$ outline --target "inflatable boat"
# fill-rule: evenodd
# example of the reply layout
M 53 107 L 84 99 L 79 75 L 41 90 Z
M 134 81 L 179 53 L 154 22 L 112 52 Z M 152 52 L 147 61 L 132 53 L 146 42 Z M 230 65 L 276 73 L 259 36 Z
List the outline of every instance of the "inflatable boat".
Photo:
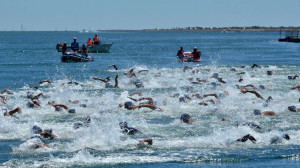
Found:
M 178 56 L 178 61 L 183 62 L 201 62 L 201 58 L 195 60 L 193 57 L 192 52 L 184 52 L 182 57 L 180 59 Z
M 110 49 L 113 44 L 114 43 L 102 43 L 98 45 L 87 46 L 87 49 L 88 53 L 108 53 Z M 56 48 L 58 52 L 62 52 L 62 47 L 58 46 L 60 45 L 58 44 L 57 43 Z M 68 51 L 71 51 L 71 47 L 69 45 L 68 47 Z
M 66 52 L 68 53 L 64 53 L 61 58 L 62 62 L 85 62 L 94 61 L 94 58 L 90 56 L 80 55 L 82 54 L 76 53 Z

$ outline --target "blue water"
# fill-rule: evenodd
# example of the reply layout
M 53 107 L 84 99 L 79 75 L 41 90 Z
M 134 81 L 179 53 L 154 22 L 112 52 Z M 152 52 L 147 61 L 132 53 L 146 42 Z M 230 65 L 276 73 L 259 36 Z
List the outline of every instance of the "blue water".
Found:
M 59 41 L 70 43 L 73 37 L 77 37 L 79 44 L 86 42 L 88 38 L 93 37 L 96 33 L 62 32 L 0 32 L 0 90 L 8 88 L 15 93 L 13 95 L 1 94 L 7 96 L 7 105 L 1 104 L 1 109 L 6 108 L 10 110 L 18 107 L 22 107 L 22 114 L 16 114 L 17 118 L 0 116 L 0 165 L 10 167 L 201 167 L 299 167 L 300 133 L 299 114 L 289 112 L 286 107 L 293 105 L 300 107 L 298 90 L 289 89 L 299 83 L 299 78 L 289 81 L 286 76 L 292 76 L 300 72 L 300 44 L 278 42 L 279 32 L 162 32 L 126 31 L 105 31 L 98 34 L 105 42 L 114 42 L 109 53 L 89 53 L 96 58 L 94 62 L 80 63 L 61 63 L 61 53 L 57 53 L 55 46 Z M 141 91 L 145 97 L 153 97 L 165 111 L 161 112 L 144 109 L 132 111 L 118 108 L 118 104 L 127 101 L 128 92 Z M 179 103 L 178 99 L 168 96 L 177 92 L 181 94 L 190 94 L 185 89 L 191 86 L 200 94 L 230 92 L 227 96 L 218 103 L 205 106 L 197 105 L 201 100 L 194 98 L 189 103 Z M 44 128 L 52 128 L 57 136 L 55 140 L 44 141 L 51 147 L 36 150 L 28 149 L 26 142 L 32 135 L 30 128 L 36 124 Z M 197 46 L 202 52 L 202 63 L 181 63 L 176 60 L 176 53 L 181 45 L 185 51 L 190 51 Z M 266 107 L 264 101 L 251 94 L 242 94 L 235 88 L 236 84 L 242 85 L 251 84 L 258 86 L 262 84 L 271 88 L 266 90 L 256 89 L 265 98 L 272 95 L 273 99 Z M 47 98 L 40 98 L 41 108 L 33 109 L 27 107 L 26 91 L 43 92 Z M 119 121 L 127 121 L 129 125 L 140 129 L 145 135 L 130 137 L 121 133 L 118 125 Z M 102 78 L 109 76 L 113 78 L 119 73 L 119 89 L 105 89 L 103 82 L 92 80 L 94 76 Z M 124 75 L 132 66 L 145 87 L 137 90 Z M 76 114 L 72 115 L 65 112 L 56 112 L 47 103 L 53 100 L 58 103 L 62 103 L 76 109 Z M 84 120 L 87 115 L 91 116 L 92 122 L 90 127 L 74 130 L 73 123 Z M 276 144 L 270 144 L 270 138 L 287 132 L 292 139 Z M 257 139 L 257 143 L 237 143 L 233 141 L 247 134 L 251 134 Z M 264 111 L 275 111 L 279 117 L 253 116 L 254 108 Z M 152 138 L 154 142 L 152 146 L 140 148 L 136 146 L 138 139 Z M 181 113 L 189 113 L 195 121 L 192 125 L 179 122 Z M 218 81 L 210 76 L 217 72 L 227 83 L 214 87 L 209 83 Z M 261 126 L 263 130 L 254 130 L 246 126 L 235 127 L 236 123 L 244 123 L 252 122 Z M 187 78 L 206 79 L 210 82 L 193 85 Z M 88 105 L 84 109 L 77 104 L 69 103 L 68 99 L 77 100 Z M 187 64 L 200 72 L 193 75 L 192 70 L 181 71 Z M 53 83 L 39 85 L 38 81 L 50 79 Z M 238 72 L 245 72 L 242 83 L 237 82 L 240 76 Z M 116 64 L 120 70 L 116 71 L 106 66 Z M 253 70 L 249 67 L 255 63 L 263 66 Z M 70 81 L 76 81 L 82 85 L 66 85 Z M 98 111 L 110 109 L 112 113 L 104 114 Z M 276 73 L 270 77 L 265 73 L 270 70 Z M 149 69 L 148 72 L 137 73 L 137 70 Z M 231 121 L 219 121 L 223 117 L 229 118 Z M 236 68 L 236 72 L 232 72 L 229 68 Z M 36 85 L 39 89 L 32 89 Z

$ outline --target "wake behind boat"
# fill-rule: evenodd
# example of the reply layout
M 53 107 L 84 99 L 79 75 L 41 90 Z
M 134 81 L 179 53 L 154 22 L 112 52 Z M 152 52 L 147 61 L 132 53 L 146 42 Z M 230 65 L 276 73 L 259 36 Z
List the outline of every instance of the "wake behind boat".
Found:
M 78 53 L 77 53 L 68 52 L 64 53 L 61 57 L 62 62 L 85 62 L 94 61 L 94 58 L 90 56 L 86 56 Z

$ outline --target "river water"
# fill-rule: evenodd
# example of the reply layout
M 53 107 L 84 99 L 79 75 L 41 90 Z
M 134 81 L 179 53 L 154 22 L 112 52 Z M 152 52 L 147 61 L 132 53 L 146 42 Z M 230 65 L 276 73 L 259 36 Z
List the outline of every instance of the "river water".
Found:
M 8 117 L 0 116 L 0 165 L 6 167 L 203 167 L 298 167 L 300 156 L 300 133 L 299 114 L 288 111 L 287 107 L 293 105 L 300 108 L 300 91 L 289 89 L 299 83 L 299 78 L 288 81 L 288 77 L 300 72 L 300 45 L 296 43 L 286 43 L 278 42 L 279 32 L 156 32 L 122 31 L 105 31 L 98 34 L 105 42 L 114 42 L 109 53 L 89 54 L 95 58 L 95 62 L 79 63 L 61 63 L 61 53 L 57 53 L 55 46 L 59 41 L 70 43 L 75 35 L 81 45 L 96 34 L 94 33 L 62 32 L 0 32 L 0 90 L 10 89 L 14 95 L 3 93 L 7 98 L 6 104 L 1 103 L 2 113 L 20 106 L 23 113 Z M 127 110 L 117 106 L 129 100 L 128 95 L 138 90 L 146 97 L 152 97 L 163 112 L 146 108 Z M 33 133 L 31 129 L 35 124 L 45 129 L 51 128 L 57 137 L 52 140 L 43 140 L 49 147 L 32 150 L 28 142 Z M 202 63 L 181 63 L 176 60 L 176 53 L 181 45 L 186 51 L 190 51 L 197 46 L 202 52 Z M 46 98 L 39 98 L 41 108 L 27 108 L 27 91 L 33 91 L 34 95 L 43 92 Z M 126 121 L 129 126 L 139 129 L 143 134 L 131 136 L 123 134 L 119 126 L 120 121 Z M 105 78 L 109 76 L 113 79 L 118 74 L 119 88 L 105 88 L 105 83 L 91 79 L 93 77 Z M 64 111 L 56 112 L 52 106 L 48 105 L 49 100 L 64 104 L 77 110 L 75 114 Z M 242 94 L 236 85 L 241 86 L 251 84 L 257 87 L 255 91 L 262 95 L 263 100 L 250 93 Z M 143 84 L 145 88 L 136 88 L 125 74 L 132 67 L 137 77 Z M 226 90 L 228 94 L 219 98 L 209 97 L 201 99 L 192 96 L 195 92 L 201 95 L 215 93 L 222 96 Z M 78 122 L 83 122 L 88 115 L 92 119 L 88 127 L 74 129 L 73 125 Z M 253 115 L 254 109 L 277 112 L 278 116 Z M 191 124 L 180 122 L 180 115 L 187 112 L 195 121 Z M 137 146 L 138 141 L 145 138 L 153 138 L 153 146 Z M 190 96 L 192 101 L 184 103 L 173 97 L 175 93 Z M 256 139 L 256 144 L 250 141 L 240 142 L 235 141 L 248 133 Z M 271 139 L 288 133 L 290 140 L 281 139 L 278 143 L 271 143 Z M 206 107 L 197 103 L 213 98 L 215 104 L 208 102 Z M 212 77 L 215 72 L 227 83 L 222 83 Z M 244 124 L 249 123 L 258 125 L 262 129 L 256 129 Z M 106 67 L 112 64 L 118 65 L 119 70 Z M 46 79 L 51 80 L 52 84 L 38 82 Z M 78 104 L 71 103 L 67 100 L 79 100 Z M 266 100 L 270 95 L 273 99 L 268 104 Z M 254 63 L 262 68 L 250 68 Z M 186 65 L 194 68 L 182 71 Z M 206 82 L 196 82 L 196 78 L 208 81 Z M 268 75 L 266 71 L 272 71 L 275 75 Z M 244 81 L 238 83 L 241 75 Z M 261 89 L 259 85 L 264 85 L 266 89 Z M 230 121 L 220 121 L 227 117 Z M 137 94 L 133 98 L 141 98 Z M 244 126 L 235 126 L 239 123 Z M 86 107 L 79 106 L 84 103 Z

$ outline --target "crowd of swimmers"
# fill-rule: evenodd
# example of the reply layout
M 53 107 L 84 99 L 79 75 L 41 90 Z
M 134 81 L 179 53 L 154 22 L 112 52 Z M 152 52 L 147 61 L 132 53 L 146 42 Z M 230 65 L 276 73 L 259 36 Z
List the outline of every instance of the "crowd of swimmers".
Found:
M 211 104 L 216 104 L 221 102 L 223 98 L 229 96 L 229 92 L 227 90 L 217 93 L 213 93 L 201 94 L 195 90 L 193 86 L 189 86 L 185 94 L 176 93 L 172 94 L 165 98 L 162 104 L 166 104 L 167 99 L 177 99 L 178 103 L 189 103 L 192 99 L 199 101 L 198 104 L 202 106 L 208 106 Z M 137 91 L 128 95 L 128 101 L 119 104 L 119 108 L 124 108 L 127 110 L 137 110 L 143 108 L 160 112 L 165 112 L 152 97 L 144 97 L 141 91 Z M 52 129 L 43 129 L 35 124 L 32 128 L 33 135 L 30 139 L 30 141 L 36 141 L 35 144 L 34 149 L 46 147 L 50 147 L 42 141 L 44 140 L 57 138 L 56 134 L 53 134 Z M 256 98 L 263 100 L 266 107 L 273 99 L 271 95 L 266 99 L 257 91 L 270 88 L 267 86 L 261 85 L 257 87 L 251 84 L 245 85 L 240 85 L 236 84 L 235 88 L 239 90 L 241 94 L 252 94 L 256 96 Z M 39 99 L 42 98 L 47 99 L 47 96 L 42 92 L 37 93 L 32 91 L 28 91 L 26 96 L 27 100 L 26 104 L 27 108 L 42 108 Z M 138 89 L 144 87 L 143 82 L 139 79 L 137 74 L 143 72 L 148 72 L 148 70 L 141 70 L 136 73 L 132 67 L 128 72 L 124 73 L 124 77 L 129 78 L 132 84 Z M 103 77 L 105 78 L 93 77 L 92 79 L 103 82 L 106 89 L 119 88 L 119 81 L 118 83 L 119 74 L 116 74 L 114 80 L 114 84 L 111 83 L 111 77 Z M 141 131 L 133 127 L 129 127 L 127 121 L 121 121 L 119 125 L 121 132 L 127 135 L 133 135 L 140 134 L 144 135 Z M 54 111 L 66 111 L 69 113 L 76 113 L 75 108 L 71 108 L 64 104 L 55 103 L 54 101 L 48 101 L 48 105 L 54 108 Z M 197 121 L 187 112 L 186 112 L 177 118 L 184 124 L 192 124 Z M 214 74 L 210 77 L 218 82 L 210 82 L 211 87 L 215 87 L 227 83 L 224 79 L 220 77 L 218 73 L 212 73 Z M 3 113 L 4 117 L 15 116 L 22 113 L 21 107 L 17 107 L 11 110 L 3 109 Z M 270 143 L 278 143 L 284 140 L 291 140 L 290 136 L 286 133 L 282 133 L 282 135 L 276 135 L 270 139 Z M 1 104 L 4 105 L 10 100 L 5 95 L 13 95 L 14 93 L 8 89 L 4 89 L 0 94 Z M 254 109 L 253 114 L 256 115 L 272 116 L 277 117 L 277 113 L 273 111 L 262 111 L 259 109 Z M 91 120 L 90 115 L 82 122 L 78 122 L 74 124 L 74 129 L 78 129 L 82 127 L 89 127 Z M 248 140 L 254 143 L 258 140 L 251 134 L 247 134 L 235 140 L 238 142 L 247 142 Z M 186 80 L 192 83 L 190 84 L 209 83 L 207 79 L 193 78 L 189 78 Z M 139 146 L 148 144 L 149 145 L 153 144 L 152 138 L 146 138 L 138 141 L 137 145 Z M 248 126 L 254 129 L 262 129 L 260 126 L 252 123 L 239 123 L 235 126 Z M 182 71 L 185 73 L 190 69 L 193 75 L 200 72 L 192 67 L 185 66 Z M 287 110 L 291 112 L 300 112 L 300 109 L 293 105 L 287 106 Z M 70 105 L 80 103 L 80 101 L 76 100 L 69 100 Z M 288 79 L 294 80 L 298 77 L 298 73 L 293 76 L 288 76 Z M 44 80 L 39 82 L 41 84 L 45 83 L 52 84 L 51 80 Z M 115 64 L 107 66 L 108 68 L 113 67 L 118 73 L 118 68 Z M 300 85 L 289 88 L 292 90 L 297 89 L 300 91 Z M 261 68 L 261 66 L 254 64 L 250 69 Z M 275 73 L 271 71 L 267 71 L 267 75 L 274 75 Z M 219 121 L 230 121 L 230 118 L 223 118 Z M 241 75 L 237 81 L 237 82 L 241 82 L 243 79 Z M 86 107 L 86 104 L 80 104 L 80 107 Z M 245 74 L 241 72 L 236 74 L 238 75 Z M 233 67 L 230 71 L 236 71 Z M 70 82 L 66 84 L 74 84 L 74 82 Z M 210 72 L 210 68 L 206 71 Z

